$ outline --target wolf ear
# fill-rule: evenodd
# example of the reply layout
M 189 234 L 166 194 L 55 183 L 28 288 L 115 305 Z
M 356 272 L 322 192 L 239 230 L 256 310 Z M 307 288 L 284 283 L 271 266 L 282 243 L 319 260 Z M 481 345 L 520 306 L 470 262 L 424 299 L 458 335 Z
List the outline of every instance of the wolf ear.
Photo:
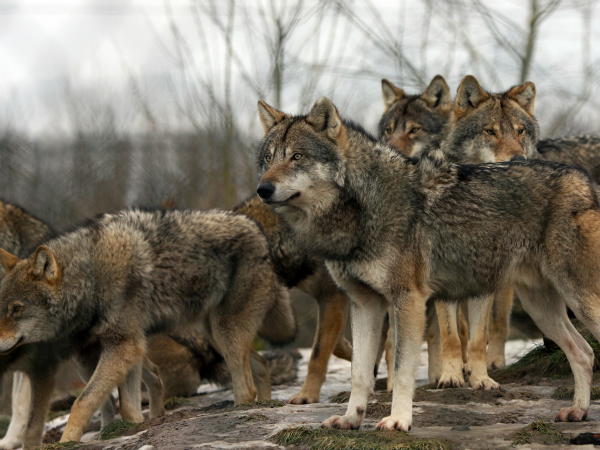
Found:
M 54 284 L 60 279 L 60 270 L 53 254 L 51 250 L 44 246 L 39 246 L 35 252 L 33 268 L 32 272 L 34 276 L 39 277 L 43 275 L 49 284 Z
M 326 97 L 323 97 L 315 103 L 306 120 L 306 122 L 314 128 L 316 132 L 326 132 L 328 138 L 337 142 L 343 137 L 345 128 L 339 115 L 337 109 Z
M 520 86 L 516 86 L 510 89 L 508 93 L 508 97 L 517 102 L 528 114 L 533 115 L 535 98 L 536 96 L 536 89 L 534 83 L 529 81 Z
M 1 264 L 3 268 L 5 273 L 8 273 L 16 264 L 19 260 L 20 259 L 16 256 L 11 254 L 3 249 L 0 249 L 0 264 Z
M 471 75 L 467 75 L 463 79 L 458 89 L 457 96 L 454 105 L 454 110 L 457 115 L 460 116 L 464 115 L 468 110 L 476 108 L 483 102 L 489 98 L 489 96 L 481 87 L 475 77 Z
M 384 105 L 385 107 L 384 114 L 388 111 L 392 104 L 401 99 L 405 96 L 405 92 L 403 90 L 396 87 L 391 82 L 386 79 L 382 79 L 382 93 Z
M 260 120 L 265 134 L 267 134 L 269 130 L 279 123 L 285 119 L 286 115 L 283 113 L 271 107 L 261 100 L 258 103 L 258 111 Z
M 442 114 L 447 115 L 451 109 L 451 97 L 450 90 L 444 78 L 440 75 L 436 75 L 420 98 L 431 108 L 438 109 Z

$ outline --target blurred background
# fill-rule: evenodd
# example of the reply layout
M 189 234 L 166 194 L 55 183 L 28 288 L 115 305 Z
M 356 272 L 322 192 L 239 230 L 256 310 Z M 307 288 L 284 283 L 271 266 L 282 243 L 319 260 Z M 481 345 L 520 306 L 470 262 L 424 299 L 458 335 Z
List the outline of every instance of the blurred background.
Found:
M 306 113 L 314 101 L 325 94 L 343 113 L 373 132 L 383 110 L 380 79 L 387 78 L 409 93 L 422 92 L 434 75 L 443 74 L 454 94 L 463 75 L 474 74 L 486 89 L 498 92 L 531 79 L 537 86 L 536 114 L 544 137 L 599 132 L 600 15 L 596 1 L 586 0 L 356 0 L 352 1 L 330 0 L 98 0 L 0 1 L 0 197 L 21 205 L 60 231 L 94 214 L 131 205 L 198 208 L 231 208 L 253 193 L 256 183 L 254 152 L 262 134 L 255 107 L 259 99 L 290 113 Z M 311 345 L 316 312 L 311 301 L 298 298 L 299 323 L 305 325 L 298 341 L 303 347 Z

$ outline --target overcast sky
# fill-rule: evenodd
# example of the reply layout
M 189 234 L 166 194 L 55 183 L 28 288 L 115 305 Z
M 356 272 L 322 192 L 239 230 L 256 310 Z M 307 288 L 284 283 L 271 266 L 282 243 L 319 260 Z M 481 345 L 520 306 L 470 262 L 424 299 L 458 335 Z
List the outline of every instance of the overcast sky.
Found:
M 0 0 L 0 106 L 19 126 L 34 132 L 40 132 L 52 127 L 56 119 L 47 113 L 49 105 L 60 100 L 60 93 L 67 82 L 75 86 L 106 90 L 107 95 L 117 95 L 127 89 L 127 72 L 144 79 L 178 78 L 178 67 L 169 54 L 171 38 L 165 3 L 154 0 L 95 0 L 13 1 Z M 428 37 L 435 45 L 430 46 L 425 57 L 419 53 L 424 24 L 425 4 L 439 5 L 436 1 L 373 1 L 381 17 L 369 17 L 368 1 L 356 0 L 353 4 L 371 27 L 377 27 L 378 19 L 400 34 L 408 52 L 422 65 L 425 58 L 428 78 L 440 72 L 446 76 L 454 93 L 463 75 L 471 71 L 468 54 L 463 49 L 454 55 L 449 73 L 444 73 L 444 67 L 448 67 L 448 52 L 454 51 L 445 44 L 449 34 L 448 28 L 439 20 L 430 23 Z M 551 15 L 541 26 L 531 79 L 541 89 L 554 90 L 558 87 L 576 92 L 582 76 L 583 23 L 581 10 L 571 8 L 573 1 Z M 366 108 L 381 109 L 380 78 L 385 77 L 403 84 L 407 91 L 418 89 L 414 81 L 403 77 L 396 66 L 388 63 L 381 57 L 368 58 L 377 52 L 357 30 L 349 36 L 337 35 L 338 45 L 361 48 L 361 56 L 345 55 L 344 66 L 356 64 L 357 68 L 381 62 L 381 70 L 371 66 L 371 72 L 352 80 L 362 86 L 356 101 Z M 517 65 L 499 50 L 492 40 L 487 25 L 469 15 L 460 18 L 480 51 L 489 47 L 490 57 L 498 67 L 498 80 L 486 79 L 490 90 L 503 90 L 519 81 Z M 527 2 L 514 0 L 484 2 L 500 15 L 525 28 L 529 16 Z M 194 46 L 195 25 L 190 16 L 190 1 L 174 0 L 170 3 L 177 24 Z M 600 59 L 600 23 L 597 8 L 591 8 L 591 44 L 590 49 L 595 84 L 598 77 L 596 72 Z M 222 39 L 211 29 L 207 29 L 207 35 L 214 50 L 213 59 L 217 75 L 222 68 L 218 56 L 223 47 Z M 283 99 L 289 110 L 298 107 L 297 95 L 289 89 Z M 236 45 L 241 49 L 242 58 L 249 55 L 243 35 L 237 35 Z M 257 10 L 255 5 L 267 4 L 267 0 L 238 2 L 251 11 Z M 371 114 L 366 121 L 371 129 L 376 121 L 376 114 Z M 515 43 L 519 44 L 522 37 L 515 33 Z M 322 38 L 322 46 L 333 45 Z M 316 8 L 318 1 L 306 1 Z M 166 43 L 168 51 L 160 43 Z

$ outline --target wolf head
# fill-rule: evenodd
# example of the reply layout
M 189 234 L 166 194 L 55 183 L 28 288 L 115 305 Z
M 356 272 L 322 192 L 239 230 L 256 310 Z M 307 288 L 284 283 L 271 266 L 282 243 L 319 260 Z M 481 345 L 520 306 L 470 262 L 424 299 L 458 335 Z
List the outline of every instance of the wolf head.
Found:
M 49 339 L 54 335 L 52 319 L 49 313 L 50 305 L 56 305 L 60 296 L 60 288 L 61 272 L 53 253 L 46 246 L 40 246 L 32 257 L 21 259 L 5 251 L 0 248 L 0 262 L 6 274 L 0 290 L 0 353 L 8 353 L 23 344 L 37 342 Z
M 325 97 L 316 102 L 308 116 L 289 116 L 260 101 L 258 105 L 259 116 L 265 133 L 257 154 L 257 163 L 261 179 L 256 191 L 263 202 L 276 208 L 292 206 L 303 209 L 327 203 L 344 184 L 345 170 L 343 152 L 348 143 L 348 136 L 346 126 L 342 121 L 335 106 Z
M 533 82 L 527 82 L 520 86 L 516 86 L 501 94 L 491 94 L 482 89 L 475 77 L 469 75 L 464 78 L 459 87 L 449 122 L 444 130 L 441 142 L 442 150 L 451 161 L 466 164 L 473 164 L 487 162 L 498 162 L 530 158 L 534 158 L 536 154 L 536 145 L 538 138 L 538 126 L 533 114 L 536 91 Z
M 380 121 L 378 131 L 380 140 L 385 143 L 399 150 L 408 156 L 419 156 L 424 149 L 430 144 L 432 137 L 440 132 L 448 119 L 452 108 L 450 90 L 442 75 L 436 75 L 422 95 L 406 95 L 403 90 L 396 87 L 386 79 L 382 79 L 382 91 L 385 108 L 384 113 Z

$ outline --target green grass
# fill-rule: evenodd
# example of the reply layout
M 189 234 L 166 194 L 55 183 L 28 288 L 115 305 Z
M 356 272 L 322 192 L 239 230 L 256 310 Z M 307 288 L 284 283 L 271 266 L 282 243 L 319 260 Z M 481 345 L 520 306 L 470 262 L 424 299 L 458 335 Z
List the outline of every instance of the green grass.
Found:
M 572 376 L 572 372 L 569 363 L 565 354 L 561 349 L 547 349 L 545 346 L 541 345 L 535 347 L 511 365 L 499 372 L 500 378 L 504 375 L 532 374 L 552 378 L 563 378 Z M 594 352 L 594 369 L 600 368 L 600 344 L 595 340 L 588 341 Z
M 74 450 L 79 448 L 83 445 L 79 442 L 73 441 L 66 442 L 58 442 L 44 445 L 39 447 L 35 447 L 35 449 L 42 450 Z
M 166 410 L 171 410 L 175 408 L 184 404 L 189 403 L 189 400 L 185 398 L 181 397 L 170 397 L 165 400 L 164 401 L 164 406 Z
M 402 449 L 411 450 L 446 450 L 451 448 L 447 443 L 437 440 L 430 440 L 412 439 L 408 434 L 394 431 L 390 432 L 378 431 L 348 431 L 319 428 L 298 427 L 280 431 L 270 439 L 280 445 L 310 446 L 310 450 L 398 450 Z
M 106 440 L 114 438 L 119 436 L 126 430 L 138 426 L 139 424 L 131 422 L 120 420 L 122 421 L 115 421 L 106 426 L 104 429 L 102 429 L 98 435 L 98 440 Z
M 550 443 L 560 443 L 562 442 L 569 443 L 569 438 L 563 434 L 560 430 L 558 430 L 554 424 L 549 423 L 539 420 L 528 425 L 517 432 L 513 436 L 513 446 L 519 445 L 530 444 L 533 437 L 535 436 L 544 435 L 544 440 Z

